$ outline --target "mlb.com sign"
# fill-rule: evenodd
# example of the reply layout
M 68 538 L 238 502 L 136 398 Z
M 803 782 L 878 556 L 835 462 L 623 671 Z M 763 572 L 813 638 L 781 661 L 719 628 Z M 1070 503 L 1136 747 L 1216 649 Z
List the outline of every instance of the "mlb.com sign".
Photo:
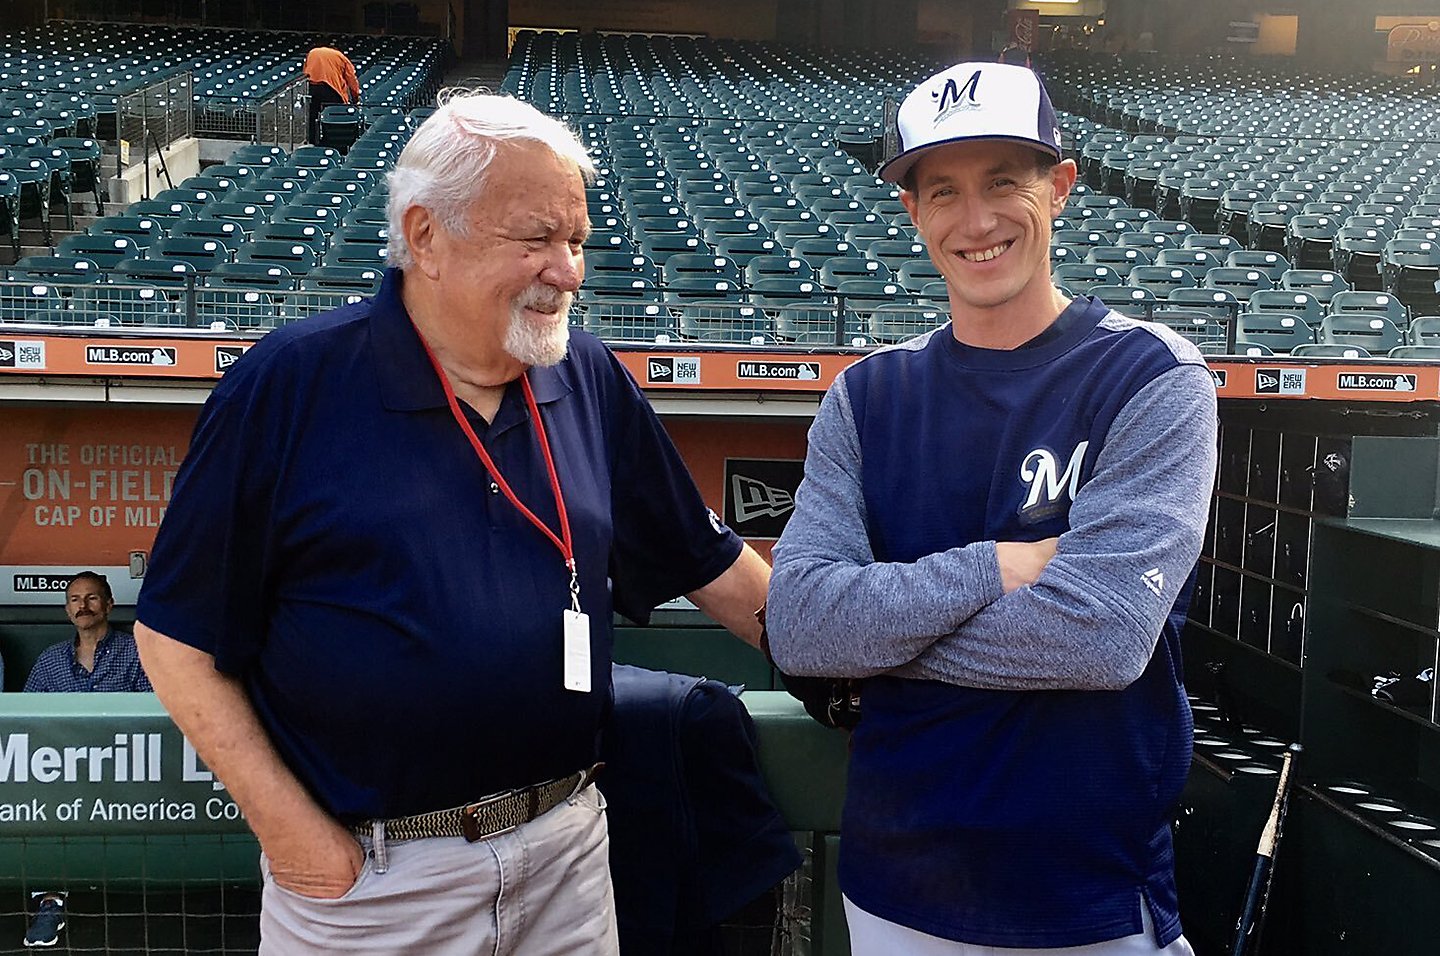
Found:
M 1355 390 L 1401 392 L 1416 392 L 1418 381 L 1417 375 L 1410 373 L 1380 374 L 1371 373 L 1340 373 L 1337 378 L 1337 388 L 1341 390 Z

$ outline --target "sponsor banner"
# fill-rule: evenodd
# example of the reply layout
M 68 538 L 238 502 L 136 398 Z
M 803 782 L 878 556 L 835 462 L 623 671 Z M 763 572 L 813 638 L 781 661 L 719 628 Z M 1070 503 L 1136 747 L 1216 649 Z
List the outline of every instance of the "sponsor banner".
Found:
M 725 523 L 744 538 L 777 539 L 794 510 L 795 496 L 803 476 L 803 460 L 727 458 L 725 462 L 724 507 Z
M 168 504 L 178 468 L 186 450 L 198 409 L 192 406 L 153 408 L 106 405 L 29 405 L 0 414 L 0 566 L 55 573 L 54 568 L 128 567 L 132 552 L 148 552 Z M 0 594 L 14 582 L 0 577 Z
M 85 363 L 92 365 L 144 366 L 173 367 L 178 363 L 178 352 L 176 347 L 159 346 L 92 345 L 85 346 Z
M 818 381 L 821 373 L 821 363 L 817 361 L 790 362 L 786 361 L 763 361 L 751 360 L 737 362 L 737 378 L 744 380 L 768 380 L 787 379 L 801 381 Z
M 1429 20 L 1423 23 L 1405 24 L 1394 26 L 1387 36 L 1387 58 L 1390 62 L 1413 63 L 1430 63 L 1440 60 L 1440 20 Z
M 701 359 L 697 356 L 648 356 L 646 360 L 646 373 L 645 380 L 647 384 L 672 385 L 701 385 Z
M 1363 391 L 1383 391 L 1412 393 L 1417 390 L 1418 380 L 1417 375 L 1410 373 L 1344 372 L 1337 374 L 1337 388 L 1346 391 L 1358 390 Z
M 134 606 L 143 579 L 132 575 L 130 566 L 92 565 L 16 565 L 0 566 L 0 605 L 8 606 L 19 605 L 38 606 L 55 608 L 58 615 L 64 604 L 64 591 L 69 580 L 75 574 L 85 570 L 94 571 L 105 577 L 112 589 L 117 606 Z
M 1017 47 L 1028 52 L 1035 52 L 1035 42 L 1041 13 L 1037 10 L 1013 10 L 1006 11 L 1006 21 L 1008 46 Z
M 214 366 L 215 372 L 223 375 L 248 349 L 249 345 L 216 345 L 215 350 L 215 361 Z
M 1257 395 L 1271 394 L 1284 395 L 1306 395 L 1306 368 L 1255 368 L 1255 391 Z
M 0 704 L 0 838 L 58 836 L 243 832 L 246 828 L 238 807 L 150 694 L 106 694 L 104 714 L 64 715 L 38 698 L 54 696 L 10 694 Z
M 117 333 L 97 333 L 88 337 L 39 335 L 23 339 L 6 337 L 15 333 L 0 332 L 0 374 L 26 374 L 42 370 L 49 375 L 94 377 L 98 372 L 108 378 L 131 376 L 144 379 L 165 378 L 212 381 L 224 371 L 218 367 L 223 360 L 214 346 L 248 348 L 253 343 L 250 339 L 198 338 L 182 335 L 136 338 Z
M 0 368 L 38 370 L 44 370 L 46 366 L 46 342 L 38 340 L 0 340 Z

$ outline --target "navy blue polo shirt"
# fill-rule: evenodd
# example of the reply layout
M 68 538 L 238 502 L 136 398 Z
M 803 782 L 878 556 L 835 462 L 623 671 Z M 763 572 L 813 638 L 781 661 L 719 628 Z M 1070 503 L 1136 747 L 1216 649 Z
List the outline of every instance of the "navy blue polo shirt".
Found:
M 447 407 L 443 391 L 400 299 L 401 274 L 391 270 L 375 298 L 267 334 L 228 371 L 203 409 L 156 542 L 136 613 L 146 626 L 213 655 L 217 669 L 240 678 L 284 760 L 326 809 L 347 823 L 452 807 L 491 793 L 566 775 L 595 761 L 599 726 L 610 704 L 611 611 L 642 621 L 656 604 L 714 581 L 739 555 L 741 540 L 712 517 L 648 402 L 618 360 L 595 338 L 576 330 L 564 362 L 528 373 L 556 462 L 574 537 L 583 609 L 590 615 L 593 693 L 581 694 L 562 687 L 562 613 L 569 605 L 568 575 L 558 550 L 499 493 Z M 518 381 L 507 389 L 492 424 L 469 411 L 470 423 L 521 500 L 552 529 L 560 527 L 550 483 Z

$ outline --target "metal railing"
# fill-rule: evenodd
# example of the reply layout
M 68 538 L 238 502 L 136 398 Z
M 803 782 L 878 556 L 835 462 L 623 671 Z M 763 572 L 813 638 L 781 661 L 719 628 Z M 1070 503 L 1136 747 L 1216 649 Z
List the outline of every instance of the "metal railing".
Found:
M 200 98 L 195 124 L 197 135 L 226 139 L 243 139 L 253 143 L 282 146 L 289 150 L 308 141 L 309 82 L 302 76 L 263 98 L 240 96 Z
M 575 303 L 570 322 L 616 344 L 735 347 L 771 350 L 830 348 L 868 349 L 912 339 L 949 322 L 948 305 L 901 292 L 883 299 L 841 295 L 807 301 L 751 302 L 665 298 L 654 292 L 646 298 L 595 298 Z M 187 273 L 172 283 L 78 281 L 64 277 L 0 280 L 0 326 L 15 323 L 115 329 L 263 331 L 358 301 L 371 293 L 351 288 L 302 289 L 228 281 L 215 282 L 201 273 Z M 1210 310 L 1152 299 L 1119 305 L 1127 315 L 1162 324 L 1203 347 L 1221 354 L 1235 354 L 1239 302 Z
M 192 92 L 192 74 L 185 72 L 156 82 L 131 93 L 120 96 L 116 101 L 116 139 L 129 143 L 132 150 L 137 148 L 147 153 L 152 148 L 162 150 L 178 140 L 195 135 Z M 122 174 L 120 151 L 117 150 L 116 175 Z
M 180 283 L 157 284 L 140 281 L 102 282 L 23 280 L 0 281 L 0 329 L 18 325 L 147 332 L 242 331 L 265 331 L 358 301 L 371 293 L 354 288 L 300 289 L 237 283 L 206 285 L 206 276 L 188 272 Z
M 290 150 L 308 141 L 309 80 L 302 76 L 259 104 L 256 111 L 257 123 L 255 142 L 270 145 L 278 145 Z

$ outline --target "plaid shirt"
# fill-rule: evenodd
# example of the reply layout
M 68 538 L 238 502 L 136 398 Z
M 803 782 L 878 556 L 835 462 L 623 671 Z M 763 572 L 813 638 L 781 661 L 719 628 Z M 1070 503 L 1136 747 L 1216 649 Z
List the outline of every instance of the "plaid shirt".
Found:
M 142 668 L 134 636 L 111 629 L 96 645 L 94 671 L 87 671 L 76 658 L 74 639 L 52 645 L 41 653 L 30 672 L 24 688 L 24 692 L 152 692 L 152 687 Z

